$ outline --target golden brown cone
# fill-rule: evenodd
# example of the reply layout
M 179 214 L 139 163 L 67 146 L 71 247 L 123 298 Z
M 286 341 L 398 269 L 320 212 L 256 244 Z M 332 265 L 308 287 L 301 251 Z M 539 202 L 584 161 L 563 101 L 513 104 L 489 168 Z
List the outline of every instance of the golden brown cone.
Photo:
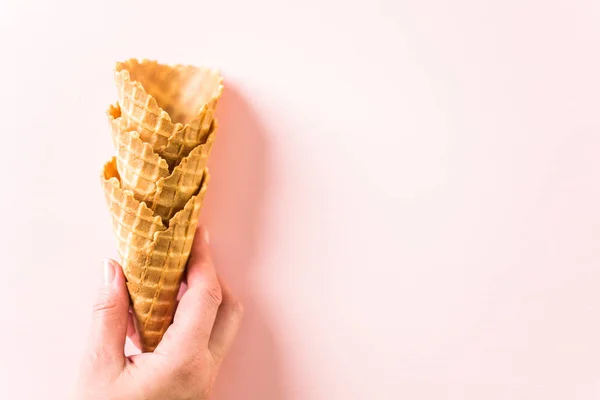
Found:
M 214 111 L 223 90 L 222 79 L 218 72 L 208 68 L 199 68 L 191 66 L 159 64 L 155 61 L 131 59 L 125 62 L 117 63 L 115 77 L 118 93 L 118 100 L 125 122 L 139 133 L 142 140 L 151 145 L 158 154 L 167 161 L 171 169 L 194 148 L 205 141 L 214 119 Z
M 117 167 L 123 188 L 131 190 L 135 198 L 140 201 L 144 201 L 149 208 L 162 218 L 164 224 L 177 212 L 182 209 L 191 196 L 196 192 L 200 185 L 216 133 L 217 123 L 215 119 L 206 142 L 196 147 L 170 172 L 166 161 L 152 150 L 151 146 L 141 140 L 138 132 L 131 130 L 120 114 L 120 110 L 118 106 L 111 106 L 107 112 L 117 152 Z
M 137 201 L 131 191 L 122 188 L 115 157 L 104 166 L 102 177 L 103 187 L 112 218 L 113 228 L 118 244 L 118 250 L 126 279 L 143 352 L 154 350 L 172 321 L 176 304 L 176 298 L 190 252 L 202 203 L 209 180 L 208 170 L 204 171 L 201 187 L 189 200 L 183 209 L 169 220 L 168 227 L 142 202 Z

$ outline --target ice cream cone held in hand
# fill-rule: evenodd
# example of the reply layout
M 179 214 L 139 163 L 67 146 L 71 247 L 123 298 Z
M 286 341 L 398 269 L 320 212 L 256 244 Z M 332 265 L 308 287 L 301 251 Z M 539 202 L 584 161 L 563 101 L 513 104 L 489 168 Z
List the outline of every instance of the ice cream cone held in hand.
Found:
M 190 253 L 199 215 L 210 178 L 206 165 L 216 136 L 218 126 L 214 113 L 223 90 L 222 79 L 217 71 L 206 68 L 164 65 L 153 61 L 131 59 L 116 64 L 115 76 L 117 103 L 108 107 L 107 116 L 115 152 L 113 158 L 103 166 L 101 179 L 126 280 L 142 351 L 153 351 L 172 322 L 179 288 Z

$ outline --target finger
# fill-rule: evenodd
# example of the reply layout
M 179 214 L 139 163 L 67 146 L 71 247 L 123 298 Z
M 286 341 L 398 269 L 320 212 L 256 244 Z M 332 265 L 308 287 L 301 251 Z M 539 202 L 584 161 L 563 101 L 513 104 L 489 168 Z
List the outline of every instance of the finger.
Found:
M 220 287 L 210 254 L 208 243 L 208 234 L 206 229 L 200 228 L 196 232 L 190 258 L 187 267 L 187 289 L 180 300 L 175 314 L 173 323 L 169 328 L 155 351 L 160 353 L 171 352 L 188 352 L 195 349 L 207 347 L 211 332 L 222 297 Z
M 184 279 L 180 284 L 180 288 L 178 292 L 177 298 L 176 298 L 178 303 L 187 290 L 188 286 L 187 287 L 187 283 Z
M 129 313 L 127 331 L 127 337 L 131 341 L 133 345 L 139 349 L 141 348 L 139 336 L 136 330 L 134 322 L 133 314 L 130 312 Z
M 104 265 L 104 282 L 93 309 L 92 324 L 92 329 L 90 337 L 90 350 L 93 356 L 106 367 L 113 366 L 123 366 L 125 361 L 124 354 L 124 348 L 127 329 L 127 322 L 129 306 L 129 299 L 121 267 L 115 261 L 107 260 Z
M 222 294 L 222 301 L 218 311 L 209 342 L 209 349 L 215 361 L 216 365 L 220 365 L 230 350 L 235 338 L 239 331 L 244 312 L 242 303 L 234 297 L 229 287 L 219 278 Z

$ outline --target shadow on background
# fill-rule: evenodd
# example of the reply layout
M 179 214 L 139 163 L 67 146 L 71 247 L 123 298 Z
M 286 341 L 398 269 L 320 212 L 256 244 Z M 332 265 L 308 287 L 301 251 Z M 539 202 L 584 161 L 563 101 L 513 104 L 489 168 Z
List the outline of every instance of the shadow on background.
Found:
M 253 300 L 253 272 L 259 269 L 260 252 L 266 193 L 268 186 L 268 146 L 264 130 L 251 108 L 250 103 L 231 82 L 227 82 L 217 113 L 219 124 L 216 140 L 211 154 L 210 167 L 211 179 L 202 212 L 201 221 L 206 224 L 211 234 L 211 246 L 216 267 L 219 273 L 231 287 L 235 295 L 245 304 L 244 320 L 238 337 L 229 356 L 224 363 L 217 381 L 213 399 L 220 400 L 247 400 L 251 399 L 272 400 L 284 399 L 280 374 L 279 352 L 274 335 L 258 303 Z

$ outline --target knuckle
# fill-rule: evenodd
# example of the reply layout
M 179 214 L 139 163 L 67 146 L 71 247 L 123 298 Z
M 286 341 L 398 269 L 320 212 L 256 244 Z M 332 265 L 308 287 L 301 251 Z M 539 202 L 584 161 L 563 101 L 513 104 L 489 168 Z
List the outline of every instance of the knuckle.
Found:
M 172 379 L 173 385 L 176 389 L 174 394 L 179 399 L 186 399 L 190 398 L 192 391 L 190 383 L 192 380 L 188 369 L 184 368 L 176 371 L 172 375 Z
M 88 351 L 87 363 L 92 366 L 102 365 L 107 362 L 111 362 L 114 358 L 112 354 L 105 349 L 99 346 L 92 346 Z
M 174 378 L 175 382 L 177 382 L 179 387 L 181 388 L 188 389 L 190 385 L 190 382 L 193 382 L 193 376 L 192 369 L 188 367 L 180 367 L 182 368 L 177 369 L 174 374 Z
M 200 394 L 202 393 L 205 388 L 206 384 L 205 376 L 208 371 L 206 370 L 205 363 L 200 361 L 198 356 L 189 358 L 190 357 L 182 358 L 180 363 L 172 364 L 169 376 L 173 385 L 175 398 L 180 399 L 198 399 Z
M 118 307 L 118 303 L 117 299 L 113 296 L 111 292 L 105 290 L 101 290 L 100 294 L 93 307 L 93 311 L 95 315 L 101 316 L 114 314 Z
M 207 304 L 209 306 L 214 308 L 218 308 L 222 303 L 223 297 L 220 285 L 216 282 L 208 286 L 204 289 L 203 294 L 204 300 Z

